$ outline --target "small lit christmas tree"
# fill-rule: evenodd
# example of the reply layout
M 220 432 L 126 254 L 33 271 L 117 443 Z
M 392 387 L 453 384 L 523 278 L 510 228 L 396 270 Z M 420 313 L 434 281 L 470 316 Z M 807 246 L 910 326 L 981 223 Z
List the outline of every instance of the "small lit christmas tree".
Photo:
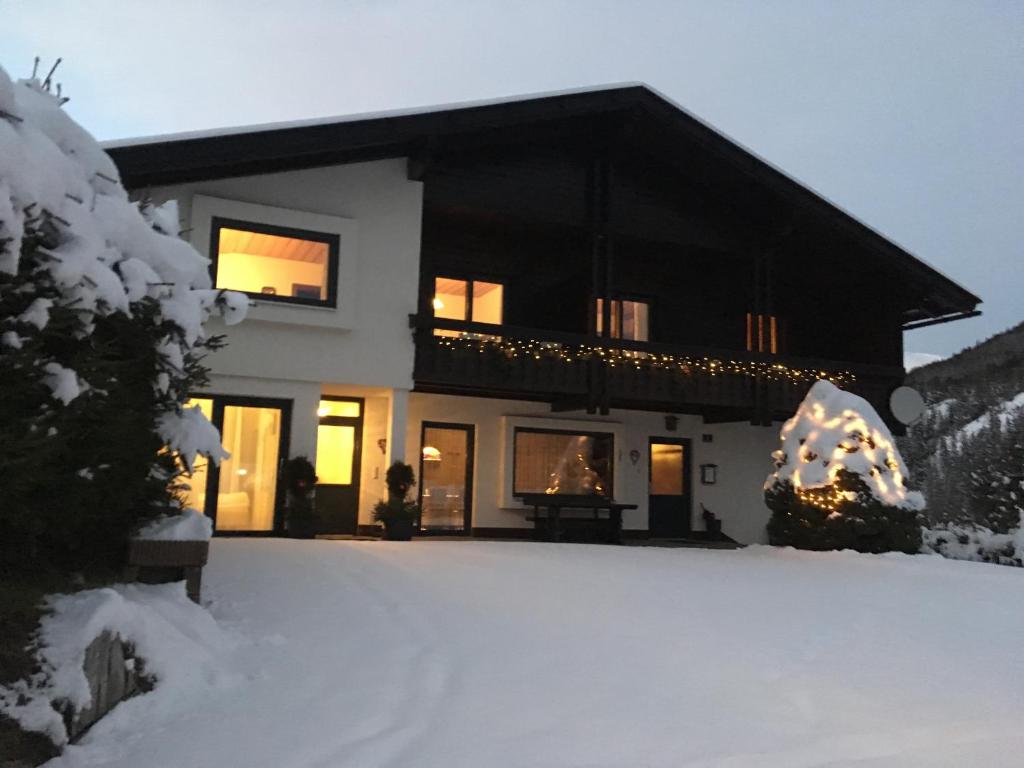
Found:
M 573 439 L 555 470 L 550 476 L 546 494 L 603 495 L 605 490 L 601 476 L 591 465 L 589 446 L 587 438 L 580 436 Z

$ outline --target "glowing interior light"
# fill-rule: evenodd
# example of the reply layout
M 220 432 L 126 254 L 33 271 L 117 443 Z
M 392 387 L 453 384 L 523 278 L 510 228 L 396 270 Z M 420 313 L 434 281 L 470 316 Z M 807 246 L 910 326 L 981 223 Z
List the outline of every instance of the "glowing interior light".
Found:
M 441 461 L 441 452 L 436 447 L 430 446 L 424 446 L 422 450 L 422 457 L 424 461 Z
M 236 472 L 237 475 L 241 476 L 245 476 L 248 474 L 248 470 L 244 468 L 239 468 Z
M 322 406 L 317 409 L 317 413 L 318 417 L 323 417 L 329 414 L 330 409 Z
M 441 310 L 444 308 L 444 304 L 440 298 L 434 297 L 432 301 L 432 306 L 435 311 Z

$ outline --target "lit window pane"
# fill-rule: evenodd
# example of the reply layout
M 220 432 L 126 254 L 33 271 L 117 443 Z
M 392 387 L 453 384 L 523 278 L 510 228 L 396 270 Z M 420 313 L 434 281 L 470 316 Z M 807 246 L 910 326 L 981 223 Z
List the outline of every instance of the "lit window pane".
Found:
M 648 329 L 648 303 L 633 301 L 622 301 L 622 338 L 638 341 L 645 341 L 649 340 Z
M 421 471 L 422 495 L 421 528 L 425 530 L 462 530 L 465 526 L 465 512 L 467 484 L 469 433 L 463 429 L 441 428 L 426 428 L 424 432 Z
M 320 400 L 317 413 L 320 418 L 330 416 L 357 418 L 360 417 L 361 405 L 358 401 L 344 400 Z
M 217 530 L 254 531 L 267 531 L 273 528 L 277 483 L 277 471 L 280 445 L 281 411 L 275 408 L 229 406 L 224 407 L 222 443 L 231 456 L 221 462 L 217 500 L 216 524 Z
M 650 448 L 650 495 L 682 495 L 684 490 L 684 461 L 683 446 L 676 444 L 652 444 Z
M 328 242 L 254 232 L 236 228 L 220 227 L 218 239 L 216 287 L 244 291 L 250 293 L 322 301 L 328 299 L 327 280 L 330 249 Z
M 498 324 L 502 323 L 503 285 L 496 283 L 473 281 L 472 321 L 482 323 Z
M 316 472 L 319 484 L 338 485 L 351 485 L 353 480 L 353 470 L 355 451 L 355 427 L 351 426 L 322 424 L 318 426 L 316 462 Z
M 514 455 L 514 493 L 591 494 L 611 496 L 611 480 L 613 436 L 609 434 L 591 435 L 517 430 L 515 434 Z
M 610 337 L 639 341 L 650 341 L 649 330 L 649 304 L 645 302 L 615 299 L 610 302 Z M 601 336 L 604 326 L 604 299 L 596 298 L 596 333 Z
M 435 318 L 465 321 L 468 305 L 468 284 L 465 280 L 437 277 L 435 281 L 435 290 L 432 302 L 433 310 Z M 460 335 L 458 331 L 439 329 L 435 329 L 434 334 L 438 336 L 456 336 Z
M 466 320 L 467 304 L 467 281 L 437 277 L 435 281 L 435 291 L 433 299 L 433 308 L 435 317 L 444 319 L 461 320 Z

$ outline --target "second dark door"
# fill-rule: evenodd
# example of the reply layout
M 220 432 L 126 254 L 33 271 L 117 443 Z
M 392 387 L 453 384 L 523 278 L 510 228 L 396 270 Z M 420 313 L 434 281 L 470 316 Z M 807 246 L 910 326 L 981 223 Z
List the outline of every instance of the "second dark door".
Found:
M 651 537 L 670 538 L 683 538 L 689 536 L 691 529 L 690 458 L 690 441 L 682 438 L 651 438 L 649 442 L 649 532 Z

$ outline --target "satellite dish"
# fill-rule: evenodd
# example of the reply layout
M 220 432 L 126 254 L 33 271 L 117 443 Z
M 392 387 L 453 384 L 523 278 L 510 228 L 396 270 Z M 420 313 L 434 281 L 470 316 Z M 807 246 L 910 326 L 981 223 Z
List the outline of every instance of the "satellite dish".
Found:
M 916 389 L 908 386 L 900 386 L 891 393 L 889 403 L 891 412 L 896 419 L 905 425 L 909 425 L 921 418 L 926 408 L 924 399 Z

